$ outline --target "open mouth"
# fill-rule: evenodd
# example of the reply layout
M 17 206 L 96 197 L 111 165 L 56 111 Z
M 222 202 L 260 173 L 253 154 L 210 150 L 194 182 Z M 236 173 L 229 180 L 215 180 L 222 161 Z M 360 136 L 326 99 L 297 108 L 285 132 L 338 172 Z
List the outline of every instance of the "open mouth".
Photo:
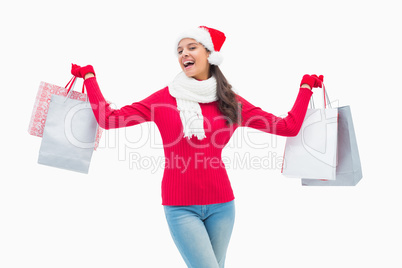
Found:
M 183 64 L 185 68 L 185 69 L 189 69 L 190 68 L 194 65 L 194 61 L 185 61 Z

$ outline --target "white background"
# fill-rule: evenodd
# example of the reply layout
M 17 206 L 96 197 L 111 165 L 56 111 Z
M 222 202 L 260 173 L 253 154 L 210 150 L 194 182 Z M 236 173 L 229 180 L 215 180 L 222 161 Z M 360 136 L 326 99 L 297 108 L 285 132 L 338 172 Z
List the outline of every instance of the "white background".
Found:
M 402 47 L 400 6 L 397 1 L 160 1 L 3 1 L 0 6 L 1 106 L 0 253 L 0 267 L 75 267 L 186 267 L 169 234 L 161 203 L 160 186 L 163 169 L 134 165 L 128 156 L 138 152 L 144 160 L 164 157 L 162 146 L 153 146 L 150 137 L 160 141 L 156 126 L 146 123 L 122 130 L 105 132 L 99 149 L 94 153 L 88 176 L 36 164 L 41 139 L 28 134 L 27 129 L 39 82 L 44 81 L 64 86 L 70 78 L 70 64 L 93 64 L 104 96 L 118 107 L 140 100 L 165 86 L 181 70 L 174 55 L 174 41 L 180 32 L 190 27 L 205 25 L 222 30 L 228 38 L 222 49 L 225 59 L 221 68 L 231 84 L 251 103 L 277 115 L 286 115 L 293 105 L 303 74 L 323 74 L 330 97 L 341 105 L 351 105 L 364 176 L 357 187 L 319 188 L 302 187 L 299 180 L 281 176 L 280 166 L 261 167 L 248 165 L 242 168 L 232 165 L 228 170 L 236 198 L 236 222 L 227 256 L 227 267 L 345 267 L 402 267 L 401 167 L 400 108 Z M 286 138 L 244 128 L 236 131 L 222 155 L 230 159 L 247 155 L 261 159 L 269 155 L 280 162 Z M 256 148 L 258 143 L 266 148 Z

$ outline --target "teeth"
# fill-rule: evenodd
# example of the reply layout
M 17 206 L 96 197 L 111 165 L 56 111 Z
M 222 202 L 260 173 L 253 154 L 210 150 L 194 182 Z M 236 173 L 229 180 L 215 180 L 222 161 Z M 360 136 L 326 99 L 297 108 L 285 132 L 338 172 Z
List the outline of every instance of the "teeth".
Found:
M 192 61 L 187 61 L 182 64 L 186 67 L 190 64 L 188 63 L 195 63 Z

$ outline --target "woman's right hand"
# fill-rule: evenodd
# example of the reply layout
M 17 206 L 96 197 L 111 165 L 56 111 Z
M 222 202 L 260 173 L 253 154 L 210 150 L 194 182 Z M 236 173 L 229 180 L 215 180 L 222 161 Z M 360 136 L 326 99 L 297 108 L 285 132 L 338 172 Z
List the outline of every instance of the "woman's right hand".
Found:
M 71 74 L 77 77 L 86 79 L 90 77 L 94 77 L 95 76 L 95 72 L 94 71 L 93 66 L 89 65 L 82 67 L 78 65 L 72 63 Z
M 310 89 L 319 87 L 320 88 L 322 87 L 323 79 L 324 79 L 323 75 L 318 76 L 314 74 L 315 75 L 311 75 L 305 74 L 307 75 L 304 75 L 300 84 L 301 88 L 303 85 L 307 85 L 311 88 Z

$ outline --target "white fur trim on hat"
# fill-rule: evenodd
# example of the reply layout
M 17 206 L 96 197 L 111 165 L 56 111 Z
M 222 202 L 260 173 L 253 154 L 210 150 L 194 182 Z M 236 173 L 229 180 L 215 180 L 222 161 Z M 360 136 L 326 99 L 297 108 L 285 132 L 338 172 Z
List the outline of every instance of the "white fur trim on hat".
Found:
M 214 51 L 213 53 L 212 51 L 208 58 L 209 63 L 213 65 L 220 65 L 223 61 L 223 59 L 222 52 L 218 52 Z
M 209 63 L 213 65 L 218 65 L 222 63 L 223 59 L 223 57 L 220 52 L 215 51 L 211 36 L 209 32 L 204 28 L 193 28 L 181 33 L 177 39 L 175 50 L 175 54 L 177 55 L 177 47 L 181 40 L 185 38 L 191 38 L 202 44 L 203 46 L 211 52 L 210 56 L 208 58 Z

